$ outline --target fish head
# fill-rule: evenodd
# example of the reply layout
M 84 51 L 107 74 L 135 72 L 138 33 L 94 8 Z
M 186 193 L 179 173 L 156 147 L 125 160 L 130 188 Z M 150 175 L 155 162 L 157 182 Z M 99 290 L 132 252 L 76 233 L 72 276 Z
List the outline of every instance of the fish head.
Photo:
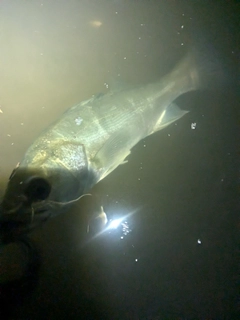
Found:
M 14 169 L 9 179 L 7 187 L 0 206 L 0 238 L 2 242 L 10 242 L 3 239 L 15 239 L 24 233 L 28 232 L 51 217 L 57 215 L 69 208 L 72 203 L 84 193 L 85 188 L 88 184 L 89 176 L 88 168 L 85 162 L 81 162 L 78 169 L 68 166 L 64 158 L 58 161 L 54 158 L 48 157 L 41 165 L 37 162 L 32 161 L 29 165 L 25 160 Z
M 14 169 L 9 179 L 7 187 L 0 206 L 0 236 L 4 238 L 11 238 L 22 234 L 32 229 L 32 227 L 47 218 L 48 215 L 46 205 L 43 205 L 50 194 L 52 189 L 51 182 L 45 174 L 44 170 L 33 170 L 33 168 L 24 168 L 20 166 Z

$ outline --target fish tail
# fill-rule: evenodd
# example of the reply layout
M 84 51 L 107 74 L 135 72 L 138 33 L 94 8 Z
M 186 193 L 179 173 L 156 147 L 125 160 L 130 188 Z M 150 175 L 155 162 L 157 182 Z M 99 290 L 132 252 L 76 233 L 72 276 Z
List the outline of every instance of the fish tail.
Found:
M 196 49 L 192 49 L 187 55 L 190 84 L 194 90 L 220 90 L 226 87 L 231 86 L 232 81 L 231 76 L 231 67 L 229 63 L 221 57 L 221 53 L 209 45 L 203 49 L 205 50 Z
M 182 93 L 193 90 L 221 90 L 232 85 L 233 81 L 232 76 L 231 65 L 225 60 L 221 56 L 220 52 L 213 49 L 210 45 L 204 47 L 204 51 L 199 48 L 191 48 L 187 54 L 174 69 L 173 74 L 175 79 L 178 79 L 178 83 L 181 83 L 181 88 Z
M 194 51 L 190 50 L 180 61 L 175 67 L 170 76 L 172 80 L 174 80 L 176 88 L 176 91 L 178 95 L 192 90 L 196 90 L 200 88 L 201 88 L 201 82 L 202 80 L 199 66 L 196 60 L 196 55 Z

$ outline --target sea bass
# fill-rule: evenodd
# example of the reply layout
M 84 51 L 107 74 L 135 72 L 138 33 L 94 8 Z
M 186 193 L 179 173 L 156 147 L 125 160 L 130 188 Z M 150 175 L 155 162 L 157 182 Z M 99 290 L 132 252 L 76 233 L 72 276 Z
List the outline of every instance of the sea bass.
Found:
M 186 92 L 200 88 L 201 76 L 200 69 L 195 61 L 195 55 L 191 52 L 176 66 L 172 72 L 164 76 L 160 81 L 136 88 L 95 96 L 74 106 L 66 111 L 60 119 L 43 132 L 29 148 L 24 157 L 11 174 L 0 209 L 0 226 L 8 230 L 11 226 L 22 231 L 36 225 L 40 222 L 61 212 L 87 192 L 97 183 L 104 178 L 125 161 L 131 150 L 140 140 L 164 128 L 184 116 L 187 112 L 180 109 L 174 102 L 177 97 Z

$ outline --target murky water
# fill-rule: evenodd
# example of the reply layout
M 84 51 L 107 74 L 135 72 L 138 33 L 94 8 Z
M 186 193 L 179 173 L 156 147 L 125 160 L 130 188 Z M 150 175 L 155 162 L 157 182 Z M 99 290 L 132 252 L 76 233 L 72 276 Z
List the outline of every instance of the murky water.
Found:
M 237 155 L 238 130 L 236 120 L 236 112 L 240 106 L 234 81 L 232 85 L 214 93 L 196 92 L 178 98 L 179 107 L 192 111 L 183 119 L 139 143 L 132 151 L 127 164 L 120 167 L 95 187 L 93 191 L 110 219 L 123 218 L 116 227 L 91 240 L 86 231 L 88 210 L 94 206 L 90 200 L 78 204 L 69 212 L 52 220 L 33 232 L 31 236 L 40 253 L 41 267 L 30 271 L 32 277 L 3 285 L 1 292 L 1 301 L 12 319 L 109 319 L 234 319 L 237 293 L 237 248 L 237 181 L 239 162 Z M 66 109 L 96 93 L 108 91 L 112 83 L 119 82 L 136 85 L 154 81 L 170 70 L 191 45 L 200 39 L 204 50 L 220 52 L 225 66 L 230 62 L 236 69 L 239 52 L 237 29 L 237 8 L 220 1 L 215 5 L 199 2 L 171 1 L 15 1 L 0 1 L 0 193 L 4 192 L 9 175 L 23 156 L 27 148 L 43 129 L 58 118 Z M 17 257 L 5 258 L 4 263 L 11 265 L 9 278 L 14 279 L 14 264 L 16 259 L 26 253 L 14 247 L 9 252 Z M 235 75 L 225 69 L 226 77 L 233 79 Z M 16 272 L 15 279 L 23 271 L 20 267 Z

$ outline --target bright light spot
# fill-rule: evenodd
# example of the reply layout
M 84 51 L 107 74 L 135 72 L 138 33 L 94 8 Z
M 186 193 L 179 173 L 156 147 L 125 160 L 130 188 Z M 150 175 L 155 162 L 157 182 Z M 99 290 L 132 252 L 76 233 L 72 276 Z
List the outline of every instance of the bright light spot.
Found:
M 182 30 L 184 27 L 184 25 L 182 25 L 181 28 Z
M 194 129 L 192 130 L 196 129 L 196 123 L 191 123 L 191 129 Z
M 107 227 L 103 227 L 102 231 L 101 231 L 93 236 L 90 240 L 91 241 L 97 238 L 107 232 L 108 234 L 112 234 L 112 235 L 116 234 L 119 239 L 123 240 L 132 230 L 129 226 L 127 219 L 130 216 L 136 213 L 139 210 L 135 210 L 121 217 L 122 218 L 111 219 L 108 221 L 106 216 L 106 219 L 104 224 L 109 223 L 105 226 Z M 104 213 L 106 215 L 102 207 L 101 206 L 102 213 Z
M 135 262 L 138 262 L 138 259 L 136 257 Z
M 77 117 L 75 120 L 76 125 L 80 125 L 82 123 L 83 119 L 81 117 Z
M 119 218 L 119 219 L 112 220 L 109 225 L 108 228 L 109 229 L 117 229 L 120 225 L 123 219 Z
M 202 243 L 200 239 L 198 239 L 197 242 L 199 244 L 201 244 Z

